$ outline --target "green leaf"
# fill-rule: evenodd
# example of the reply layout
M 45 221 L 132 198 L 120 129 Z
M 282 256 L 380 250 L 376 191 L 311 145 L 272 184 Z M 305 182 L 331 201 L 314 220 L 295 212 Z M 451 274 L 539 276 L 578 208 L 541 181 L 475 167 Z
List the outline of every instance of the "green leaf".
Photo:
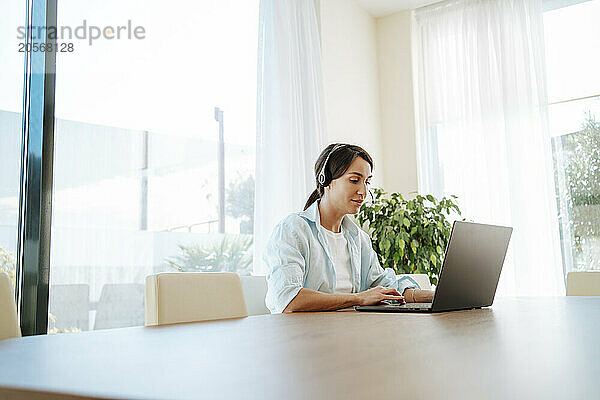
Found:
M 408 227 L 406 228 L 410 227 L 410 222 L 408 218 L 404 218 L 403 222 L 404 226 Z
M 435 203 L 435 200 L 433 196 L 429 194 L 426 197 L 430 202 Z
M 403 239 L 399 239 L 398 241 L 398 245 L 400 249 L 404 249 L 406 243 L 405 242 Z
M 430 257 L 430 259 L 434 266 L 435 266 L 437 262 L 437 258 L 436 258 L 435 254 L 431 254 Z
M 383 242 L 384 252 L 388 252 L 391 246 L 391 242 L 390 241 L 387 237 L 383 239 L 382 244 Z

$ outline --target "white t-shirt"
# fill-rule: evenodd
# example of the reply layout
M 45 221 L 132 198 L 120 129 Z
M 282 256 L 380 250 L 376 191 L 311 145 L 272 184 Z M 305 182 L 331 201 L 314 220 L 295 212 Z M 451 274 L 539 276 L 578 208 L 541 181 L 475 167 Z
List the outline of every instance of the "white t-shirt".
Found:
M 336 276 L 336 286 L 335 293 L 352 293 L 350 256 L 346 238 L 345 239 L 343 228 L 340 233 L 336 233 L 332 232 L 327 229 L 324 229 L 331 252 L 333 260 Z

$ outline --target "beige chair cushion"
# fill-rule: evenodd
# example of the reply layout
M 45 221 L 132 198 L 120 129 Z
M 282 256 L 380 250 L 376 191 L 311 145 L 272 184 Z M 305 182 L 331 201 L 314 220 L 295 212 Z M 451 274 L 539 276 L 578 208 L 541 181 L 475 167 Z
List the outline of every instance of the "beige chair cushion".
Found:
M 15 302 L 14 291 L 10 278 L 6 273 L 0 271 L 0 340 L 10 338 L 21 337 L 21 332 L 17 315 L 17 311 Z
M 396 276 L 398 277 L 396 278 L 400 278 L 406 276 L 407 276 L 411 278 L 415 281 L 416 281 L 422 290 L 431 290 L 431 286 L 428 275 L 426 274 L 400 274 Z
M 145 325 L 156 325 L 244 317 L 248 315 L 242 287 L 239 276 L 234 273 L 161 273 L 146 277 L 145 300 Z
M 567 275 L 567 288 L 566 292 L 567 296 L 600 296 L 600 271 L 579 271 L 575 272 L 569 272 Z

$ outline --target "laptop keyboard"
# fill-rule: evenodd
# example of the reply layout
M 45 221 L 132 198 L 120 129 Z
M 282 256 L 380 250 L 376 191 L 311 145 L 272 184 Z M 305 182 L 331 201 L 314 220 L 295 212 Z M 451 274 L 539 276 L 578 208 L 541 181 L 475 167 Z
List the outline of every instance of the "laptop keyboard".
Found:
M 386 307 L 401 308 L 431 308 L 432 304 L 433 303 L 406 303 L 402 305 L 398 304 L 393 304 Z

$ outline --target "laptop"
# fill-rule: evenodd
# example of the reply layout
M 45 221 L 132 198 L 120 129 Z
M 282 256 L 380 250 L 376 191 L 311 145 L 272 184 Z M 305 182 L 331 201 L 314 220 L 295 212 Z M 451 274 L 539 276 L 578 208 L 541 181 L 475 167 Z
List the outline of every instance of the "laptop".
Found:
M 512 228 L 508 227 L 482 224 L 455 220 L 447 247 L 433 301 L 429 303 L 415 303 L 355 306 L 356 311 L 397 312 L 420 312 L 429 313 L 487 307 L 492 305 L 500 275 L 512 232 Z

